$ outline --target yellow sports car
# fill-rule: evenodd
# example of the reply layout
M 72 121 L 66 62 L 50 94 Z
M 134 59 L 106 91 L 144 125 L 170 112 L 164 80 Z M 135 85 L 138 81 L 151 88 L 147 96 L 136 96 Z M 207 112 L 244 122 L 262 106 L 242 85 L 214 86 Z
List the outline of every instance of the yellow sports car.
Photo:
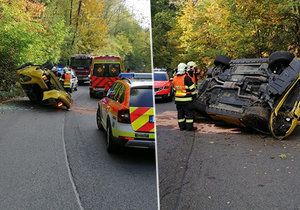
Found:
M 199 114 L 207 116 L 215 120 L 219 120 L 240 126 L 252 128 L 259 131 L 272 134 L 275 138 L 282 139 L 287 138 L 294 130 L 300 121 L 300 60 L 290 53 L 282 51 L 271 53 L 270 58 L 244 59 L 231 60 L 227 57 L 223 56 L 218 56 L 215 61 L 215 66 L 210 69 L 207 73 L 207 78 L 199 84 L 199 96 L 195 103 L 196 110 Z
M 72 101 L 71 96 L 64 89 L 58 80 L 58 79 L 51 71 L 47 69 L 42 66 L 34 65 L 22 65 L 17 72 L 19 82 L 28 97 L 32 102 L 39 103 L 56 106 L 58 108 L 62 108 L 69 109 L 71 105 Z

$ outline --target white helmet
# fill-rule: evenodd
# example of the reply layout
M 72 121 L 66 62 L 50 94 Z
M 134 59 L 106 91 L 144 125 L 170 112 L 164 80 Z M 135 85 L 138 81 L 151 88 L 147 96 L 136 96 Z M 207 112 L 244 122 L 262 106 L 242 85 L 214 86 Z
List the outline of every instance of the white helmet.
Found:
M 183 74 L 187 71 L 186 70 L 187 65 L 184 63 L 180 63 L 178 66 L 177 73 L 178 75 Z
M 187 66 L 188 70 L 192 70 L 193 68 L 197 67 L 196 63 L 192 61 L 191 61 L 187 63 Z

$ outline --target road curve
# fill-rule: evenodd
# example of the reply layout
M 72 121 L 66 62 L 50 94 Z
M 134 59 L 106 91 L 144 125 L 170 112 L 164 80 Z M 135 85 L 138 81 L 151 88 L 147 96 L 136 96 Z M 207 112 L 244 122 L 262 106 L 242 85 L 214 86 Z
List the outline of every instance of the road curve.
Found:
M 157 209 L 156 186 L 155 155 L 153 151 L 128 149 L 121 150 L 118 154 L 111 155 L 106 152 L 105 147 L 104 134 L 96 128 L 95 116 L 97 100 L 89 98 L 88 86 L 80 86 L 78 91 L 72 94 L 74 104 L 70 111 L 57 110 L 49 107 L 34 105 L 25 98 L 17 99 L 0 104 L 0 209 L 135 209 Z

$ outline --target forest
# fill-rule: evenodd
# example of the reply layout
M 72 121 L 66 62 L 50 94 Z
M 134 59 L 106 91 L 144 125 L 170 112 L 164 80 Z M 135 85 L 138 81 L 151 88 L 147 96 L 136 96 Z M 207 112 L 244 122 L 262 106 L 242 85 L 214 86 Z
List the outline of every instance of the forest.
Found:
M 42 64 L 49 61 L 66 65 L 71 55 L 79 53 L 98 55 L 108 54 L 121 56 L 125 61 L 126 67 L 136 71 L 151 71 L 150 36 L 149 28 L 142 27 L 131 12 L 125 5 L 123 0 L 29 0 L 0 0 L 0 91 L 4 91 L 13 90 L 16 80 L 15 68 L 25 63 L 31 62 L 35 64 Z
M 213 59 L 218 55 L 226 55 L 233 58 L 267 57 L 273 52 L 279 50 L 284 50 L 293 52 L 296 56 L 300 55 L 300 0 L 195 0 L 151 0 L 154 65 L 156 67 L 164 67 L 175 68 L 181 62 L 187 62 L 191 60 L 197 62 L 198 66 L 203 69 L 212 64 Z

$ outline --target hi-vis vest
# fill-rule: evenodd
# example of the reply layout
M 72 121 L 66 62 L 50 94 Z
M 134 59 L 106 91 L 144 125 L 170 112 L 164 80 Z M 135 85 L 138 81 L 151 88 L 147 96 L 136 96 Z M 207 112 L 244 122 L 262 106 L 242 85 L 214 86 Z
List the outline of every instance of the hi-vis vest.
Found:
M 64 76 L 64 88 L 71 88 L 71 74 L 67 73 L 65 73 Z
M 173 80 L 173 84 L 175 91 L 175 101 L 180 102 L 186 102 L 191 101 L 193 100 L 192 95 L 188 86 L 186 86 L 184 81 L 186 76 L 187 75 L 176 75 Z
M 194 84 L 196 84 L 196 76 L 194 72 L 192 77 L 191 75 L 190 77 L 189 73 L 188 75 L 191 79 Z

